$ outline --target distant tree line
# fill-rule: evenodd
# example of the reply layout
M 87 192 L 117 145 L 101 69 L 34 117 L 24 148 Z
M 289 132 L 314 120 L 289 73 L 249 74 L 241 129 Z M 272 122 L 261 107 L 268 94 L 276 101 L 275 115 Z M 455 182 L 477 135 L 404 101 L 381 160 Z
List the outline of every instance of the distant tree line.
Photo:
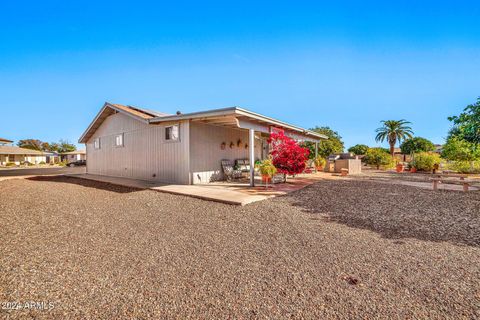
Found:
M 53 152 L 62 153 L 74 151 L 76 150 L 76 145 L 72 144 L 65 140 L 61 140 L 58 142 L 53 142 L 49 143 L 36 139 L 26 139 L 22 140 L 19 140 L 17 144 L 18 147 L 29 149 L 46 152 Z

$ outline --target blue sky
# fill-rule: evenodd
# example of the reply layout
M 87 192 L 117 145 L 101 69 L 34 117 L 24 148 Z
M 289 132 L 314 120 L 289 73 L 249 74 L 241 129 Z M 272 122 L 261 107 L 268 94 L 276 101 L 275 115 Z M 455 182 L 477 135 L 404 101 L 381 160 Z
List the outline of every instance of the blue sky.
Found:
M 374 131 L 384 119 L 406 119 L 412 122 L 416 134 L 441 144 L 450 126 L 447 117 L 458 113 L 480 95 L 480 3 L 473 1 L 344 1 L 281 2 L 275 1 L 207 2 L 171 1 L 167 3 L 134 1 L 129 3 L 116 1 L 98 3 L 85 1 L 1 1 L 0 6 L 0 137 L 13 139 L 36 138 L 46 141 L 65 139 L 76 142 L 105 101 L 135 105 L 170 113 L 195 111 L 236 105 L 304 127 L 328 125 L 341 133 L 347 147 L 357 143 L 375 144 Z

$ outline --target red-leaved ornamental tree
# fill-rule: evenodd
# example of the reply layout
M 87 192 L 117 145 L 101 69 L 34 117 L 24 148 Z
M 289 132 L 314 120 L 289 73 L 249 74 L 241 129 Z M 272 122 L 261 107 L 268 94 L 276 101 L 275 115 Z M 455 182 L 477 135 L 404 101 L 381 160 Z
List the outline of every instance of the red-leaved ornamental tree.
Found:
M 300 146 L 296 141 L 289 137 L 285 136 L 283 132 L 272 132 L 268 141 L 271 145 L 271 149 L 270 153 L 272 157 L 273 163 L 277 170 L 277 171 L 285 175 L 295 175 L 303 172 L 306 166 L 306 163 L 309 157 L 309 149 Z

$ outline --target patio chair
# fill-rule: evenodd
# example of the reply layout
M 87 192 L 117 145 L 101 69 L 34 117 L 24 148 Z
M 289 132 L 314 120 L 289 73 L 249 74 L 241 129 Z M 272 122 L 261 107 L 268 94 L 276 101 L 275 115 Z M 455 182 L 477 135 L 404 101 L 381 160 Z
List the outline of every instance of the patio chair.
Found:
M 248 159 L 238 159 L 236 160 L 235 161 L 235 166 L 239 171 L 244 172 L 249 172 L 250 170 L 250 164 Z
M 242 176 L 242 171 L 240 170 L 236 170 L 233 165 L 232 161 L 228 160 L 222 160 L 221 163 L 223 172 L 228 182 L 234 179 L 241 178 Z

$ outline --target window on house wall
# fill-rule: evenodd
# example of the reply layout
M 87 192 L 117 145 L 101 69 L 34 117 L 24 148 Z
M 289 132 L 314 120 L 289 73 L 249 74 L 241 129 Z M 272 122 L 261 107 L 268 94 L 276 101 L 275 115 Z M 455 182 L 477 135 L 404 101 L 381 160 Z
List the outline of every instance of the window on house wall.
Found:
M 123 145 L 123 134 L 119 134 L 115 136 L 115 146 L 118 147 L 122 147 Z
M 94 149 L 100 149 L 100 138 L 96 138 L 95 140 L 94 138 Z
M 179 126 L 177 125 L 173 125 L 165 128 L 165 140 L 170 141 L 175 141 L 179 140 Z

